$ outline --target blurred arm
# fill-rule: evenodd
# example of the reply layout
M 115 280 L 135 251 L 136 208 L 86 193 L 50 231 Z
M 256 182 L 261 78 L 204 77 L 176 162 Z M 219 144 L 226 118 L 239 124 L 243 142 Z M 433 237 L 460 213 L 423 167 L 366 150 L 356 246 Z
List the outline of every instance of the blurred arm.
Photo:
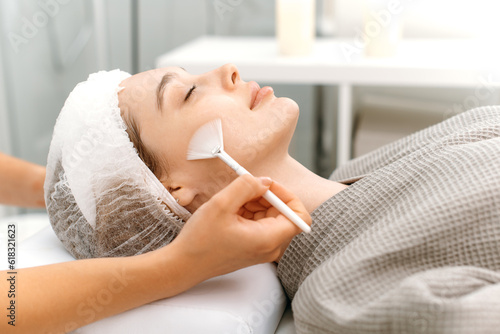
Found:
M 43 187 L 45 178 L 45 168 L 41 166 L 16 158 L 0 153 L 0 203 L 8 205 L 37 208 L 41 208 L 45 207 Z
M 162 298 L 170 297 L 188 289 L 200 281 L 201 272 L 187 268 L 187 264 L 181 262 L 181 258 L 172 247 L 167 246 L 154 252 L 133 257 L 89 259 L 23 269 L 18 269 L 14 280 L 8 281 L 13 276 L 4 271 L 0 272 L 0 301 L 3 310 L 0 325 L 0 333 L 61 333 L 71 331 L 90 323 Z M 15 327 L 8 324 L 10 312 L 7 308 L 13 299 L 8 297 L 8 291 L 15 291 Z

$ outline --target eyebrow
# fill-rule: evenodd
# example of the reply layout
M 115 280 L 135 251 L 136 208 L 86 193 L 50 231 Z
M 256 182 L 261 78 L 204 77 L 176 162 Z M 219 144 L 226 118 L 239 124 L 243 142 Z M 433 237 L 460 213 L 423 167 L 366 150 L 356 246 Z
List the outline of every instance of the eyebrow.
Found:
M 157 104 L 158 108 L 161 112 L 162 109 L 163 103 L 163 94 L 166 87 L 169 82 L 174 78 L 178 76 L 178 74 L 173 72 L 167 72 L 162 78 L 156 89 L 157 100 Z M 186 71 L 183 67 L 179 67 L 184 71 Z
M 169 72 L 163 76 L 160 82 L 157 87 L 156 91 L 157 99 L 157 105 L 160 111 L 162 110 L 163 100 L 163 94 L 165 89 L 167 85 L 173 78 L 177 76 L 177 74 L 175 73 Z

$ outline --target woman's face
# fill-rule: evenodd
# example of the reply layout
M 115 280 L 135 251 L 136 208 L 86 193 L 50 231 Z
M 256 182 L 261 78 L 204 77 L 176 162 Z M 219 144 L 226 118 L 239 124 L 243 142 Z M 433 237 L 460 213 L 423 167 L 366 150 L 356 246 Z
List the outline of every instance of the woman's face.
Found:
M 187 161 L 186 157 L 189 143 L 193 135 L 199 127 L 212 120 L 218 118 L 222 120 L 225 151 L 250 172 L 256 175 L 262 175 L 276 161 L 287 155 L 288 148 L 298 117 L 298 105 L 288 98 L 276 98 L 271 87 L 260 88 L 256 82 L 245 82 L 241 80 L 237 69 L 234 65 L 228 64 L 210 72 L 200 75 L 192 75 L 178 67 L 170 67 L 143 72 L 126 79 L 120 84 L 125 88 L 119 93 L 120 107 L 125 118 L 133 119 L 137 126 L 140 138 L 143 144 L 159 161 L 165 171 L 158 176 L 163 184 L 182 205 L 192 212 L 230 182 L 237 175 L 218 159 L 196 160 Z

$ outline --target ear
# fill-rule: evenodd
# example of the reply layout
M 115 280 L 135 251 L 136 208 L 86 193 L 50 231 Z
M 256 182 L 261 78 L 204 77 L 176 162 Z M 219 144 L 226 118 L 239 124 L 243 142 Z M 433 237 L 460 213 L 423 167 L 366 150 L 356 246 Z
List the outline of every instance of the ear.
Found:
M 168 187 L 167 188 L 173 197 L 177 200 L 180 205 L 189 209 L 194 203 L 195 198 L 198 194 L 197 190 L 194 190 L 196 189 L 185 186 L 180 185 L 176 185 L 172 186 L 172 185 Z

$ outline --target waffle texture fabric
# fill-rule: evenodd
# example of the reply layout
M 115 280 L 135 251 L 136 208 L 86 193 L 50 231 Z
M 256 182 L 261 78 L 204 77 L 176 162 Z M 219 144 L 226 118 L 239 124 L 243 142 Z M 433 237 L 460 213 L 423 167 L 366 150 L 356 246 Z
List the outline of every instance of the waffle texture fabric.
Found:
M 119 108 L 118 92 L 123 88 L 118 85 L 131 75 L 119 70 L 92 73 L 87 80 L 77 85 L 67 99 L 56 122 L 48 157 L 45 187 L 45 200 L 51 224 L 56 234 L 70 253 L 77 259 L 86 258 L 136 255 L 161 247 L 173 240 L 189 216 L 189 212 L 175 202 L 172 196 L 142 161 L 129 138 Z
M 319 206 L 312 214 L 312 233 L 295 236 L 277 267 L 279 277 L 292 303 L 297 333 L 500 333 L 500 107 L 482 107 L 461 114 L 351 161 L 335 170 L 330 179 L 353 184 Z

